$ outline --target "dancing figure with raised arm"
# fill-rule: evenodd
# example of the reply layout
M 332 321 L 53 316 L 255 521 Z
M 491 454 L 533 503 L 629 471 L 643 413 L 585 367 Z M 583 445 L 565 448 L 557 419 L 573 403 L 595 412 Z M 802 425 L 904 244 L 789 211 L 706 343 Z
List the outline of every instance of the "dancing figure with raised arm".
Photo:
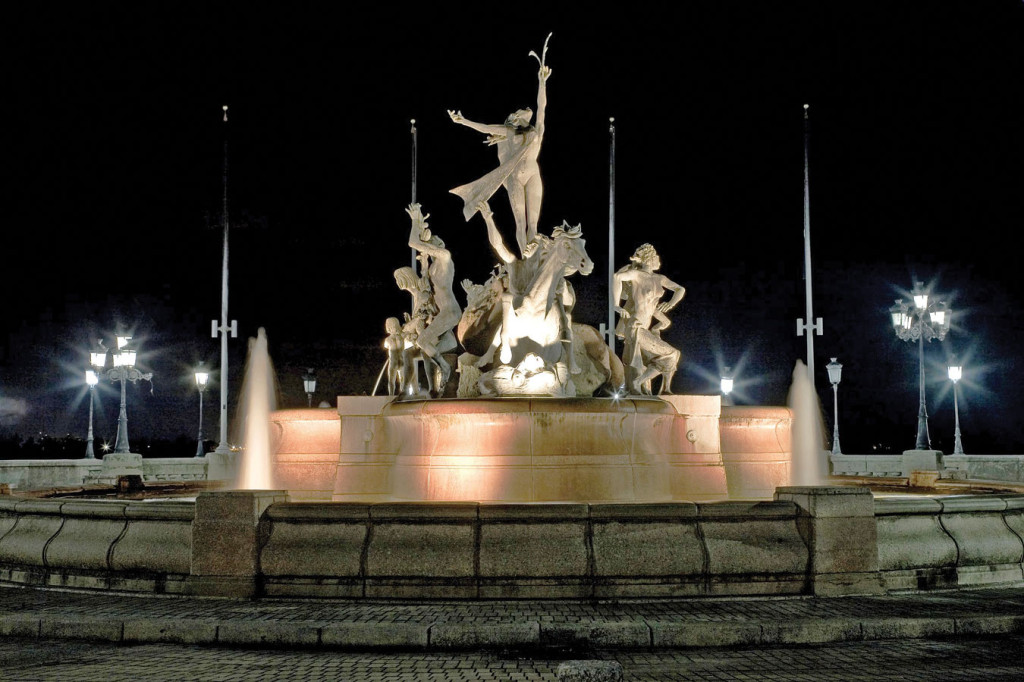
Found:
M 453 121 L 487 135 L 486 144 L 496 146 L 499 164 L 495 170 L 476 180 L 450 190 L 464 200 L 464 216 L 467 221 L 478 211 L 481 204 L 488 201 L 500 185 L 507 191 L 515 222 L 517 243 L 522 255 L 537 233 L 543 190 L 538 160 L 545 129 L 546 83 L 552 72 L 545 62 L 549 35 L 539 58 L 534 51 L 529 53 L 539 61 L 536 123 L 531 125 L 534 112 L 528 107 L 511 113 L 503 124 L 483 124 L 466 119 L 460 111 L 447 111 Z
M 456 345 L 453 330 L 459 322 L 462 311 L 452 289 L 455 273 L 451 255 L 440 238 L 431 233 L 427 221 L 429 214 L 422 214 L 420 204 L 413 203 L 406 209 L 412 221 L 409 239 L 409 246 L 419 252 L 429 285 L 433 306 L 436 311 L 416 337 L 415 345 L 433 362 L 441 369 L 441 380 L 435 390 L 441 394 L 451 375 L 452 367 L 443 357 L 443 353 L 454 349 Z
M 639 247 L 631 258 L 630 264 L 616 272 L 613 281 L 612 298 L 620 317 L 615 334 L 624 339 L 623 362 L 625 368 L 627 388 L 634 395 L 651 394 L 651 380 L 659 374 L 663 377 L 658 394 L 671 394 L 671 384 L 681 356 L 680 352 L 661 338 L 661 332 L 671 324 L 667 315 L 685 296 L 685 288 L 655 271 L 661 268 L 660 258 L 653 246 L 646 243 Z M 668 291 L 674 292 L 670 300 L 662 302 L 661 298 Z

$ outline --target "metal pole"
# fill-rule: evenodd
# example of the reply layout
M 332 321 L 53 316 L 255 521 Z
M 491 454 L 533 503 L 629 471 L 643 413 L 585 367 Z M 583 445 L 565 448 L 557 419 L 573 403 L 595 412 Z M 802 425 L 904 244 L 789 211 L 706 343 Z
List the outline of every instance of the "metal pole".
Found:
M 91 385 L 89 386 L 90 398 L 89 422 L 86 448 L 85 454 L 85 458 L 90 459 L 95 459 L 94 448 L 93 416 L 94 412 L 94 401 L 95 387 Z
M 953 454 L 960 455 L 964 454 L 962 446 L 958 412 L 958 404 L 957 393 L 958 389 L 957 382 L 954 382 L 954 408 L 955 416 L 954 449 Z
M 223 171 L 222 175 L 223 195 L 222 211 L 223 235 L 222 283 L 220 336 L 221 354 L 220 387 L 220 406 L 219 443 L 215 452 L 225 454 L 231 453 L 228 443 L 228 383 L 229 379 L 228 360 L 228 284 L 229 238 L 228 187 L 228 164 L 227 105 L 222 108 L 224 112 Z
M 198 440 L 197 449 L 195 457 L 204 457 L 203 426 L 203 395 L 204 391 L 200 388 L 199 393 L 199 417 Z
M 930 450 L 931 448 L 927 419 L 925 385 L 925 372 L 923 355 L 924 341 L 924 336 L 923 331 L 919 338 L 919 408 L 917 438 L 915 449 L 920 450 Z
M 118 369 L 121 387 L 121 396 L 117 436 L 114 451 L 118 453 L 129 453 L 130 451 L 127 428 L 126 399 L 126 376 L 125 367 L 123 366 Z
M 418 148 L 417 150 L 418 135 L 415 118 L 410 120 L 411 148 L 411 204 L 417 203 L 417 160 Z M 415 248 L 411 248 L 411 266 L 415 272 L 417 269 L 417 258 L 418 254 Z
M 805 269 L 804 273 L 805 283 L 807 326 L 813 325 L 814 319 L 812 309 L 811 253 L 810 240 L 809 184 L 809 116 L 808 111 L 809 105 L 804 104 L 804 191 L 803 210 L 804 220 L 804 249 Z M 813 384 L 815 378 L 813 344 L 813 334 L 809 328 L 806 334 L 807 370 Z M 817 333 L 822 333 L 820 328 Z
M 608 301 L 607 342 L 612 354 L 615 354 L 615 306 L 617 302 L 613 300 L 615 265 L 615 143 L 615 131 L 614 118 L 610 116 L 609 121 L 610 145 L 609 150 L 609 218 L 608 241 Z

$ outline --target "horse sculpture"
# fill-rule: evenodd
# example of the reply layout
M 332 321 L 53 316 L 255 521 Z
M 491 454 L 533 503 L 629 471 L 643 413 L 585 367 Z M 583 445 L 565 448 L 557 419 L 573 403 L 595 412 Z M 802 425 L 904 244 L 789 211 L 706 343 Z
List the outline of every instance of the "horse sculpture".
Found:
M 479 383 L 482 394 L 513 395 L 576 395 L 570 377 L 574 369 L 571 313 L 575 300 L 574 291 L 565 278 L 576 273 L 588 275 L 595 266 L 586 251 L 580 227 L 564 224 L 554 229 L 551 237 L 539 235 L 533 239 L 522 259 L 506 258 L 507 285 L 500 297 L 500 329 L 491 338 L 492 350 L 496 350 L 498 363 L 494 363 L 491 354 L 482 357 L 476 366 L 484 371 Z

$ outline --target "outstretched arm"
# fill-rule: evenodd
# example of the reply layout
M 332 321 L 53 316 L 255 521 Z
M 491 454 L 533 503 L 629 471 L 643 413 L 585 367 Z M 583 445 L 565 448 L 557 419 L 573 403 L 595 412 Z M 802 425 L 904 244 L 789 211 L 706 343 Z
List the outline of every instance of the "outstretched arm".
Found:
M 478 123 L 462 117 L 461 111 L 447 110 L 452 121 L 470 128 L 484 134 L 493 135 L 503 135 L 507 132 L 504 125 L 494 125 Z
M 504 263 L 509 264 L 513 262 L 516 258 L 508 249 L 505 245 L 500 234 L 497 229 L 493 219 L 493 214 L 489 207 L 488 203 L 485 201 L 480 203 L 478 209 L 484 219 L 487 226 L 488 240 L 499 257 Z

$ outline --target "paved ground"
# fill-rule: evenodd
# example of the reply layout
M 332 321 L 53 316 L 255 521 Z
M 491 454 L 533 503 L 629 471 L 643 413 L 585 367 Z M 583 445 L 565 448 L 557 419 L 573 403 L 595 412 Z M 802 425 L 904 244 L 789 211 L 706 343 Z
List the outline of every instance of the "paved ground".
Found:
M 248 601 L 120 596 L 0 586 L 0 677 L 4 680 L 238 680 L 557 680 L 557 666 L 566 659 L 600 659 L 620 662 L 628 680 L 1024 680 L 1024 588 L 942 591 L 872 597 L 719 599 L 622 601 L 613 603 L 514 601 L 417 603 L 296 601 Z
M 561 658 L 504 654 L 496 652 L 438 653 L 416 652 L 367 653 L 238 649 L 163 644 L 129 645 L 106 643 L 11 639 L 0 639 L 0 677 L 7 682 L 38 682 L 75 680 L 81 682 L 164 682 L 188 680 L 199 682 L 327 681 L 368 682 L 556 681 Z M 894 680 L 949 682 L 964 681 L 1006 682 L 1024 680 L 1024 635 L 1010 635 L 995 639 L 893 640 L 808 646 L 781 646 L 740 649 L 659 650 L 636 652 L 602 650 L 589 653 L 588 658 L 620 662 L 627 682 L 713 680 L 807 681 Z

